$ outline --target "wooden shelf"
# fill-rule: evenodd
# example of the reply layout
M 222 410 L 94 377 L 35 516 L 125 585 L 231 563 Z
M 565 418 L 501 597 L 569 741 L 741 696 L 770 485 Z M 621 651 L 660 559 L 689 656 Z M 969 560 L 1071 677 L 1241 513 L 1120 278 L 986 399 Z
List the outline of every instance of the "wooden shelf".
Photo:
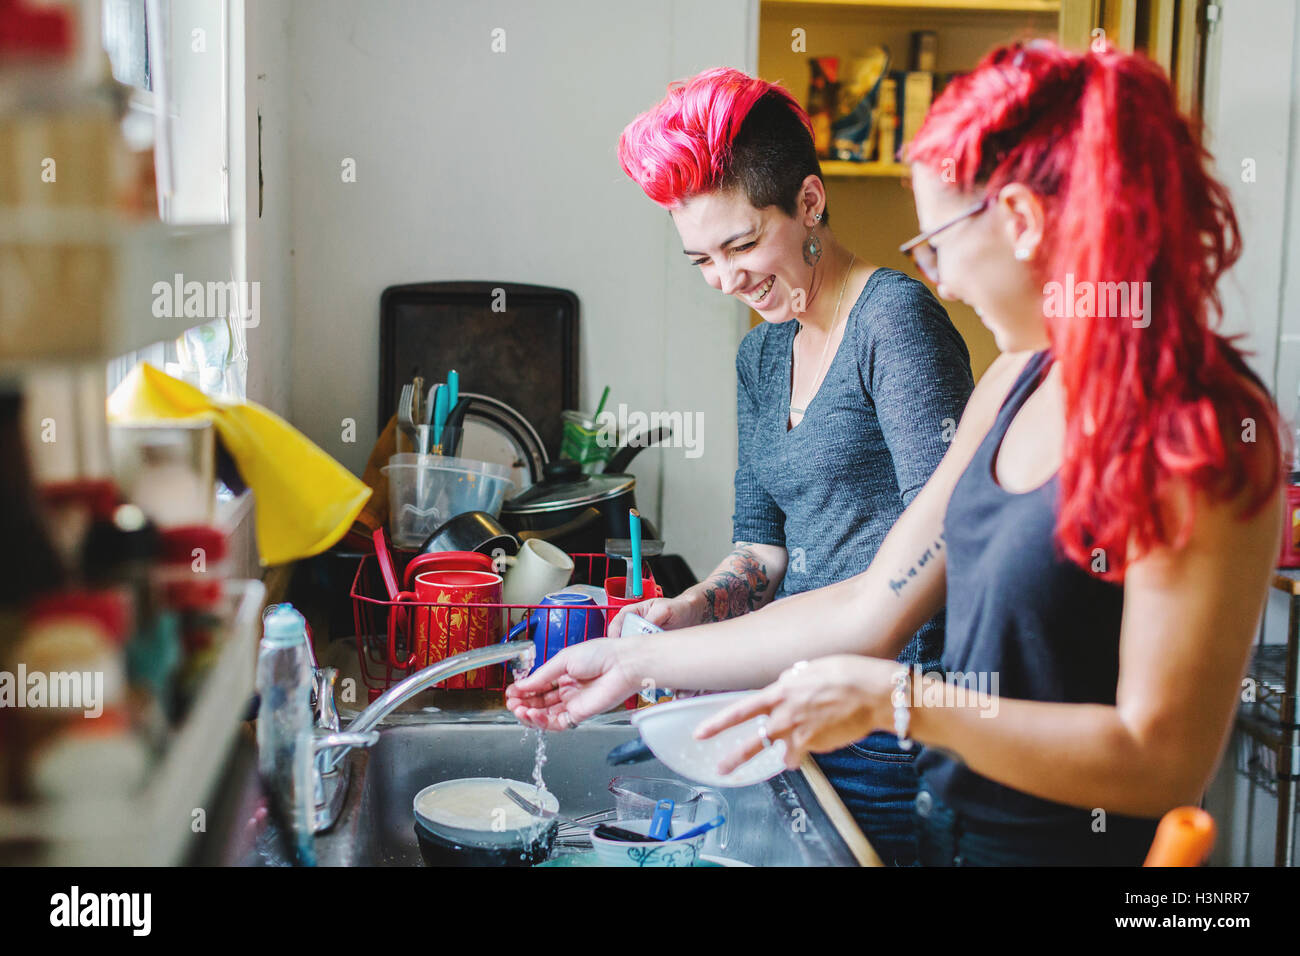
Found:
M 18 207 L 0 209 L 0 275 L 7 276 L 0 288 L 0 364 L 42 361 L 106 360 L 182 334 L 185 330 L 215 317 L 154 316 L 155 283 L 172 284 L 176 275 L 205 284 L 230 282 L 233 254 L 231 231 L 227 225 L 167 225 L 155 221 L 135 222 L 114 213 L 95 209 Z
M 821 7 L 893 9 L 927 11 L 1059 14 L 1062 0 L 763 0 L 763 6 L 769 4 L 796 7 Z
M 893 162 L 870 162 L 864 163 L 836 160 L 824 160 L 820 163 L 824 176 L 839 178 L 904 178 L 911 174 L 909 165 Z

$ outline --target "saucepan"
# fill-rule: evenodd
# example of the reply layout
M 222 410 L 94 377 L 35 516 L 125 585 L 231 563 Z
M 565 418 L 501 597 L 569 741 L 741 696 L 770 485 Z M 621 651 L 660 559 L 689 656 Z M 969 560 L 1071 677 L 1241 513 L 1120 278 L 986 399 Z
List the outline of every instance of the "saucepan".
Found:
M 501 524 L 521 538 L 541 538 L 570 553 L 604 553 L 606 538 L 630 538 L 629 513 L 635 507 L 635 478 L 624 471 L 643 448 L 664 442 L 672 436 L 672 428 L 665 426 L 633 438 L 612 457 L 604 474 L 584 474 L 577 462 L 564 459 L 546 464 L 543 480 L 503 503 L 500 514 Z M 657 538 L 658 534 L 648 522 L 643 521 L 644 538 Z

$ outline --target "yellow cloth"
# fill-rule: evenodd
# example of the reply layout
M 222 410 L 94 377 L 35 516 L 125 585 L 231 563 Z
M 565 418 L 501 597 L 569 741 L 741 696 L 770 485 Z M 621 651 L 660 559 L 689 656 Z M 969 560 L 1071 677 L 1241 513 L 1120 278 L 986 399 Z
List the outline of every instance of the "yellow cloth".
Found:
M 276 565 L 321 553 L 344 536 L 372 493 L 370 488 L 280 417 L 253 402 L 236 402 L 212 398 L 146 363 L 138 364 L 108 398 L 108 420 L 112 423 L 133 423 L 166 420 L 209 420 L 256 498 L 256 534 L 263 565 Z

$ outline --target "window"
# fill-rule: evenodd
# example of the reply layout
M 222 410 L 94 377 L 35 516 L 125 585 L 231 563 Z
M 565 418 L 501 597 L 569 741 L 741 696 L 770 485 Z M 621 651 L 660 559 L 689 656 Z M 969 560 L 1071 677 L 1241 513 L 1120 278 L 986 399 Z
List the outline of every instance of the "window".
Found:
M 103 0 L 103 42 L 110 59 L 114 78 L 119 82 L 142 91 L 151 91 L 148 55 L 148 37 L 145 19 L 145 0 Z
M 136 147 L 154 149 L 161 219 L 169 223 L 229 223 L 228 41 L 228 0 L 101 0 L 103 42 L 115 79 L 133 88 L 122 134 Z M 110 392 L 139 361 L 146 361 L 214 396 L 244 398 L 247 360 L 244 324 L 234 313 L 216 317 L 171 339 L 109 361 L 108 384 Z M 233 276 L 203 276 L 201 282 L 231 280 Z

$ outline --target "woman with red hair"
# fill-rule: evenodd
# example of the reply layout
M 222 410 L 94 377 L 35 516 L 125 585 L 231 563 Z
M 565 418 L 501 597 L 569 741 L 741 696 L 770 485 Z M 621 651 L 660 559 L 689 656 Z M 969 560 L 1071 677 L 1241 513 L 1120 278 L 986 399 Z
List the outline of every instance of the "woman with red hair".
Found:
M 945 293 L 972 304 L 1004 352 L 979 382 L 943 463 L 893 528 L 868 571 L 850 580 L 692 633 L 579 645 L 510 688 L 508 702 L 522 721 L 564 727 L 627 697 L 643 674 L 672 687 L 767 687 L 698 730 L 701 736 L 764 714 L 763 733 L 723 763 L 726 770 L 781 739 L 788 765 L 878 728 L 922 745 L 917 813 L 920 860 L 928 864 L 1136 864 L 1142 862 L 1160 816 L 1174 806 L 1198 802 L 1225 743 L 1277 550 L 1283 451 L 1274 404 L 1232 344 L 1215 330 L 1218 280 L 1240 254 L 1237 227 L 1226 190 L 1205 171 L 1206 158 L 1159 68 L 1142 57 L 1109 51 L 1077 54 L 1039 42 L 1000 48 L 942 93 L 908 151 L 921 234 L 904 246 Z M 943 674 L 920 674 L 889 660 L 918 623 L 947 605 Z M 800 662 L 792 662 L 791 632 L 806 635 Z
M 807 115 L 782 87 L 721 67 L 672 85 L 663 101 L 627 125 L 618 145 L 622 166 L 649 198 L 669 211 L 687 259 L 712 287 L 754 309 L 764 320 L 744 337 L 736 360 L 738 457 L 731 552 L 704 581 L 673 598 L 643 602 L 630 609 L 668 630 L 735 618 L 775 601 L 840 581 L 866 570 L 889 529 L 938 466 L 973 386 L 966 346 L 942 307 L 925 285 L 895 270 L 874 268 L 842 245 L 830 228 L 825 190 Z M 876 734 L 819 757 L 822 769 L 886 860 L 905 865 L 915 862 L 912 808 L 918 789 L 914 754 L 902 751 L 889 734 Z M 918 625 L 896 654 L 902 663 L 928 668 L 938 664 L 943 628 L 941 614 Z M 616 618 L 609 633 L 618 636 L 624 618 Z

